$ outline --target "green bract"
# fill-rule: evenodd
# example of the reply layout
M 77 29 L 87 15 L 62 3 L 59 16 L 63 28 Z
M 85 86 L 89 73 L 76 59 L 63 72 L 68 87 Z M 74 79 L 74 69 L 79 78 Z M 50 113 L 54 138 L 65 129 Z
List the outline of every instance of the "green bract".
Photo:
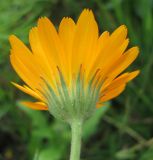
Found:
M 46 97 L 50 113 L 55 117 L 62 120 L 66 121 L 70 123 L 74 119 L 79 119 L 84 120 L 90 116 L 94 111 L 96 108 L 96 104 L 98 101 L 100 90 L 101 84 L 98 84 L 97 80 L 96 82 L 94 81 L 96 73 L 89 82 L 87 86 L 84 85 L 84 81 L 83 74 L 82 75 L 80 70 L 77 77 L 74 81 L 70 89 L 68 88 L 66 83 L 60 70 L 59 69 L 60 84 L 56 84 L 57 89 L 57 93 L 55 93 L 55 92 L 51 86 L 46 82 L 47 90 L 45 90 L 44 95 Z

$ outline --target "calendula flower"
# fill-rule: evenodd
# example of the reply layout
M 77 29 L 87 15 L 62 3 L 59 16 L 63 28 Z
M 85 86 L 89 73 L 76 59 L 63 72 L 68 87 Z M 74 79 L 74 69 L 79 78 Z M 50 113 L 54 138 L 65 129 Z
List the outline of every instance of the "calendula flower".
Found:
M 32 28 L 29 35 L 30 48 L 25 46 L 22 41 L 21 41 L 14 35 L 10 36 L 11 50 L 10 60 L 13 67 L 24 83 L 24 85 L 13 83 L 17 88 L 30 95 L 36 99 L 36 102 L 22 102 L 27 106 L 33 109 L 42 110 L 49 110 L 51 114 L 58 118 L 66 121 L 73 125 L 72 122 L 80 120 L 81 123 L 72 127 L 72 133 L 75 127 L 78 129 L 83 120 L 92 114 L 95 109 L 102 106 L 107 101 L 119 95 L 125 88 L 127 83 L 138 75 L 139 71 L 121 73 L 137 58 L 139 50 L 138 47 L 127 48 L 129 41 L 127 37 L 127 28 L 123 25 L 118 28 L 111 34 L 107 31 L 106 31 L 99 35 L 98 27 L 93 14 L 91 10 L 85 9 L 81 14 L 76 23 L 69 17 L 63 18 L 57 30 L 49 19 L 45 17 L 40 18 L 36 27 Z M 79 160 L 73 156 L 78 151 L 74 151 L 75 153 L 72 153 L 71 159 Z M 72 147 L 73 145 L 73 139 L 72 141 Z

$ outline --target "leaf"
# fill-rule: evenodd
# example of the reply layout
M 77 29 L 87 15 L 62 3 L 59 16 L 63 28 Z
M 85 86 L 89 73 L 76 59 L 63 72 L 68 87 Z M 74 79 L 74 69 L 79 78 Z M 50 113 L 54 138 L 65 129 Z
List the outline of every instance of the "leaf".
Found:
M 118 152 L 117 151 L 116 158 L 119 160 L 123 160 L 128 159 L 129 160 L 129 159 L 133 160 L 134 156 L 135 158 L 135 153 L 130 151 L 131 150 L 125 149 L 123 150 L 122 150 Z
M 40 152 L 38 160 L 60 160 L 61 158 L 61 151 L 56 148 L 53 146 L 52 148 L 48 148 L 43 150 L 43 151 Z

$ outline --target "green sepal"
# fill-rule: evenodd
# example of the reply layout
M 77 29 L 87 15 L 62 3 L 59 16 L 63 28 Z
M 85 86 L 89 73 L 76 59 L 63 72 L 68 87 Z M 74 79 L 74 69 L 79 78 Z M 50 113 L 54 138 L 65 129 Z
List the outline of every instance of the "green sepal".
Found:
M 56 83 L 56 91 L 54 91 L 50 84 L 46 81 L 44 80 L 47 89 L 45 90 L 44 91 L 44 95 L 47 100 L 47 104 L 49 108 L 50 113 L 56 118 L 59 119 L 66 121 L 70 123 L 75 119 L 79 119 L 84 120 L 91 116 L 95 110 L 96 109 L 96 105 L 98 101 L 100 92 L 101 84 L 97 82 L 95 84 L 94 82 L 96 75 L 93 76 L 87 85 L 85 85 L 84 78 L 83 74 L 81 74 L 81 68 L 80 70 L 75 80 L 74 80 L 72 85 L 68 89 L 68 87 L 63 76 L 61 71 L 58 68 L 59 78 L 59 83 L 60 84 Z

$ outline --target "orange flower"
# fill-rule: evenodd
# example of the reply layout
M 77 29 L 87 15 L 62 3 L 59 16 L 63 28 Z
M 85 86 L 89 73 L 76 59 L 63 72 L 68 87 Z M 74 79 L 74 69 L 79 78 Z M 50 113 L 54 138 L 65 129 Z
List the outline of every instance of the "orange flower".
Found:
M 127 50 L 126 49 L 130 40 L 127 37 L 127 28 L 123 25 L 118 28 L 111 34 L 107 31 L 103 32 L 99 37 L 98 27 L 93 14 L 91 10 L 85 9 L 81 14 L 76 24 L 72 19 L 67 17 L 62 19 L 58 31 L 55 28 L 51 21 L 45 17 L 39 19 L 37 27 L 32 28 L 29 34 L 30 49 L 23 44 L 16 36 L 12 35 L 10 36 L 11 50 L 10 60 L 14 69 L 24 82 L 23 86 L 13 83 L 17 88 L 37 99 L 37 102 L 22 102 L 27 106 L 33 109 L 43 110 L 47 110 L 50 105 L 56 105 L 58 101 L 59 104 L 64 106 L 64 103 L 69 103 L 69 108 L 73 108 L 75 103 L 79 103 L 80 107 L 84 107 L 86 103 L 82 102 L 93 98 L 94 94 L 96 94 L 92 107 L 99 107 L 103 105 L 103 103 L 117 96 L 125 89 L 127 82 L 133 79 L 140 73 L 137 71 L 122 73 L 137 57 L 139 51 L 138 47 L 134 47 Z M 69 102 L 65 101 L 68 96 Z M 89 106 L 92 102 L 88 101 Z M 82 101 L 80 100 L 84 97 Z

